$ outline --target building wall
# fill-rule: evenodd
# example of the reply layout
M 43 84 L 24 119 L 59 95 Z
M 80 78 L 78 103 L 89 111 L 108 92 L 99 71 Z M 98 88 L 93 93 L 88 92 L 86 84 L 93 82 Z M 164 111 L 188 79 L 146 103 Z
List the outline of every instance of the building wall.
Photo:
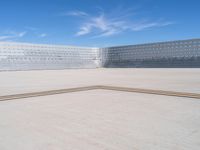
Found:
M 163 68 L 170 67 L 168 68 L 177 67 L 200 67 L 200 39 L 194 39 L 192 40 L 187 40 L 155 43 L 135 45 L 114 47 L 102 48 L 75 47 L 52 45 L 48 45 L 26 44 L 18 43 L 0 42 L 0 71 L 9 70 L 21 70 L 56 69 L 79 68 L 117 67 L 126 67 L 124 68 L 138 67 L 149 68 L 147 67 L 157 68 L 155 67 Z
M 0 70 L 24 70 L 45 69 L 56 69 L 77 68 L 95 68 L 99 67 L 99 48 L 75 47 L 62 46 L 48 45 L 24 44 L 18 43 L 14 43 L 2 42 L 0 44 Z
M 191 40 L 186 40 L 178 41 L 164 42 L 145 44 L 127 46 L 111 47 L 101 49 L 102 53 L 102 66 L 107 67 L 160 67 L 158 68 L 167 67 L 200 67 L 200 39 L 195 39 Z

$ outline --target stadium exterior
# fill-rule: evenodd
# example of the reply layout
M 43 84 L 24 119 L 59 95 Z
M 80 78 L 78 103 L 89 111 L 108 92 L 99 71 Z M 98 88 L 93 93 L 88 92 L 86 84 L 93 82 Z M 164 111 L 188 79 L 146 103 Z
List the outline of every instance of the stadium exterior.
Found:
M 169 67 L 173 68 L 180 67 L 186 68 L 187 67 L 200 67 L 200 39 L 193 39 L 189 40 L 185 40 L 164 42 L 153 43 L 136 45 L 124 46 L 101 48 L 79 47 L 75 47 L 56 45 L 28 44 L 22 43 L 0 42 L 0 71 L 9 70 L 26 70 L 49 69 L 56 69 L 79 68 L 88 68 L 111 67 L 139 67 L 160 68 L 164 68 Z

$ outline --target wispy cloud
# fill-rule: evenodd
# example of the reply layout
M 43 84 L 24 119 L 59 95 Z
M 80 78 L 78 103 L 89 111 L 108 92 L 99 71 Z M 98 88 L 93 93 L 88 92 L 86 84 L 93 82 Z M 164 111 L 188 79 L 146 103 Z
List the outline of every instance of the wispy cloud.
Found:
M 155 20 L 157 21 L 148 20 L 142 21 L 140 21 L 145 19 L 141 17 L 141 20 L 134 20 L 133 14 L 136 14 L 134 13 L 129 11 L 124 13 L 122 12 L 112 13 L 112 15 L 106 13 L 102 11 L 97 15 L 89 15 L 88 13 L 81 11 L 71 11 L 65 14 L 67 15 L 79 17 L 84 16 L 82 20 L 82 24 L 80 25 L 79 29 L 75 35 L 77 36 L 81 36 L 89 34 L 92 34 L 94 38 L 95 37 L 103 37 L 110 36 L 128 31 L 137 32 L 135 31 L 140 31 L 151 28 L 168 26 L 169 25 L 173 24 L 173 22 L 167 21 Z
M 11 30 L 10 29 L 8 30 L 0 31 L 0 41 L 16 41 L 24 37 L 28 34 L 29 35 L 25 38 L 33 37 L 34 38 L 44 38 L 48 36 L 48 34 L 44 32 L 40 32 L 38 28 L 32 27 L 24 27 L 24 31 L 19 32 L 21 31 Z
M 4 40 L 11 40 L 20 38 L 24 37 L 27 33 L 26 31 L 19 32 L 13 31 L 6 31 L 4 34 L 0 35 L 0 39 L 1 41 Z
M 173 22 L 166 22 L 158 21 L 156 22 L 145 22 L 134 25 L 133 24 L 132 30 L 135 31 L 140 31 L 146 29 L 156 27 L 160 27 L 167 26 L 175 23 Z
M 45 33 L 43 33 L 39 35 L 39 37 L 43 37 L 42 38 L 47 36 L 47 34 Z
M 48 36 L 48 34 L 46 33 L 44 33 L 39 30 L 42 30 L 36 27 L 28 26 L 25 26 L 27 27 L 23 27 L 28 30 L 30 35 L 34 36 L 38 38 L 38 37 L 43 38 Z
M 63 13 L 60 15 L 67 16 L 87 16 L 89 15 L 85 12 L 77 10 L 73 10 L 75 11 L 71 11 Z

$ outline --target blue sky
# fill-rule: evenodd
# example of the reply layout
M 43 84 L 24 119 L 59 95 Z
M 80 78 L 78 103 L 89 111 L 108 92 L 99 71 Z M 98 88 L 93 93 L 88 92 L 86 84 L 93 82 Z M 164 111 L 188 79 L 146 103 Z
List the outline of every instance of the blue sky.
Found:
M 93 46 L 100 47 L 116 45 L 136 44 L 141 43 L 162 41 L 187 39 L 196 38 L 200 38 L 200 0 L 119 0 L 0 0 L 0 41 L 9 41 L 34 43 L 55 44 L 75 45 L 82 46 Z

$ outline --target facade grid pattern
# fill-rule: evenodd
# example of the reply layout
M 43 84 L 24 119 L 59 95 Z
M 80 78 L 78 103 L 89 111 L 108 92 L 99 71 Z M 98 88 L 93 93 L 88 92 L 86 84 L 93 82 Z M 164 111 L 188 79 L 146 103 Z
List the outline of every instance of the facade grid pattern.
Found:
M 200 67 L 200 39 L 194 39 L 192 40 L 186 40 L 178 41 L 164 42 L 145 44 L 126 46 L 112 47 L 104 48 L 103 51 L 104 51 L 103 56 L 103 65 L 107 67 Z
M 52 45 L 30 44 L 18 43 L 4 42 L 0 42 L 0 71 L 7 70 L 23 70 L 46 69 L 56 69 L 79 68 L 87 68 L 110 67 L 196 67 L 200 68 L 200 39 L 194 39 L 190 40 L 186 40 L 165 42 L 154 43 L 134 45 L 113 47 L 101 48 L 79 47 Z
M 76 47 L 61 46 L 51 45 L 40 45 L 32 44 L 10 43 L 0 43 L 0 70 L 24 70 L 45 69 L 55 69 L 76 68 L 95 68 L 99 66 L 98 61 L 99 56 L 98 55 L 98 48 Z

